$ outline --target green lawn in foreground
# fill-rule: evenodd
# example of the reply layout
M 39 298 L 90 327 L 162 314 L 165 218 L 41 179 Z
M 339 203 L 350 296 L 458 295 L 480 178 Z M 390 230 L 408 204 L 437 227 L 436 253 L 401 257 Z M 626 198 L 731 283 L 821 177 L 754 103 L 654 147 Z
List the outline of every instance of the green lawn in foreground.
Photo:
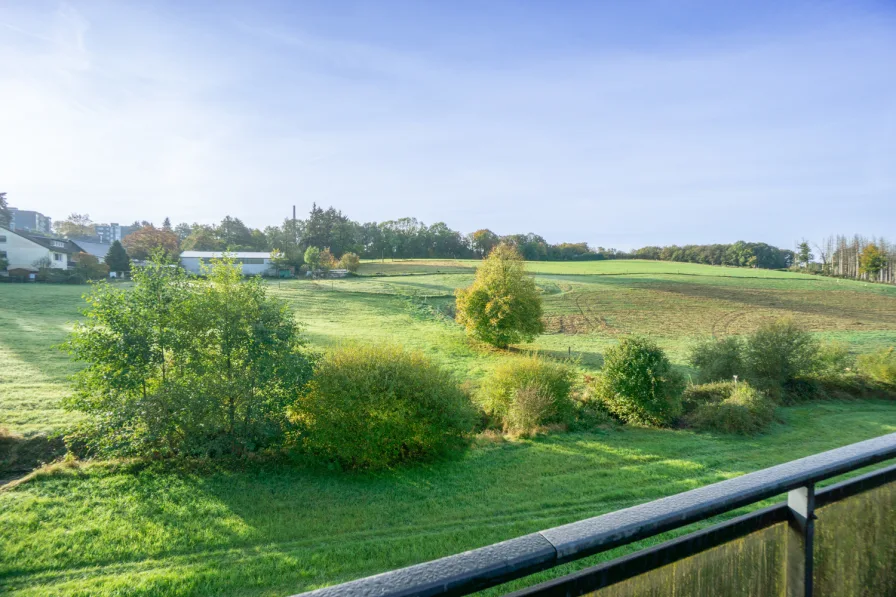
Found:
M 14 489 L 0 492 L 0 593 L 12 595 L 285 595 L 454 553 L 679 492 L 820 451 L 896 431 L 896 409 L 891 403 L 860 401 L 847 403 L 832 402 L 781 409 L 782 422 L 766 435 L 747 439 L 679 431 L 624 428 L 587 434 L 556 435 L 534 440 L 478 446 L 459 459 L 374 475 L 313 471 L 289 465 L 249 465 L 243 470 L 186 470 L 158 463 L 147 466 L 94 465 L 83 471 L 41 476 Z
M 82 304 L 81 295 L 88 290 L 86 286 L 49 285 L 0 284 L 0 425 L 25 434 L 57 430 L 72 416 L 59 409 L 59 402 L 67 391 L 68 379 L 75 369 L 66 354 L 54 347 L 64 341 L 73 321 L 77 320 Z
M 782 420 L 763 436 L 747 439 L 674 430 L 614 429 L 587 434 L 561 434 L 530 441 L 478 445 L 458 459 L 374 475 L 315 471 L 297 465 L 247 464 L 229 470 L 216 463 L 203 470 L 168 463 L 128 466 L 107 463 L 36 479 L 0 493 L 0 595 L 283 595 L 431 559 L 653 499 L 803 456 L 896 430 L 896 404 L 878 401 L 810 404 L 778 410 Z M 820 337 L 847 342 L 853 353 L 896 344 L 896 288 L 786 273 L 653 262 L 528 263 L 543 294 L 548 333 L 523 347 L 562 357 L 570 350 L 586 372 L 598 369 L 603 351 L 625 333 L 650 334 L 683 369 L 688 347 L 699 338 L 749 332 L 764 321 L 789 315 Z M 388 272 L 365 263 L 360 279 L 272 282 L 270 291 L 290 304 L 313 346 L 322 348 L 350 340 L 394 342 L 423 351 L 453 371 L 459 380 L 476 384 L 495 364 L 518 354 L 489 351 L 470 344 L 451 316 L 454 290 L 471 282 L 476 262 L 394 262 Z M 81 306 L 86 287 L 0 284 L 0 425 L 28 435 L 60 430 L 72 416 L 58 409 L 74 365 L 53 346 L 63 341 Z

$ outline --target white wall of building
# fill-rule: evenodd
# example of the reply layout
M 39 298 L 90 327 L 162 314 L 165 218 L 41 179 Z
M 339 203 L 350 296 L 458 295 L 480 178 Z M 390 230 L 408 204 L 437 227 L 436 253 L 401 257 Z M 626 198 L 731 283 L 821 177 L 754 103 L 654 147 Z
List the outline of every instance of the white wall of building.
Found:
M 54 252 L 8 230 L 0 228 L 0 251 L 5 251 L 9 262 L 8 270 L 20 268 L 25 269 L 34 269 L 34 263 L 43 258 L 49 258 L 52 268 L 64 269 L 68 267 L 68 255 L 63 252 Z M 1 238 L 6 237 L 4 242 Z
M 256 275 L 266 275 L 271 273 L 272 266 L 269 258 L 264 258 L 262 263 L 242 263 L 242 273 L 247 276 Z M 206 266 L 210 264 L 210 258 L 190 257 L 181 257 L 180 261 L 183 268 L 189 272 L 196 274 L 202 273 L 201 262 L 205 262 Z M 239 258 L 235 259 L 239 262 Z

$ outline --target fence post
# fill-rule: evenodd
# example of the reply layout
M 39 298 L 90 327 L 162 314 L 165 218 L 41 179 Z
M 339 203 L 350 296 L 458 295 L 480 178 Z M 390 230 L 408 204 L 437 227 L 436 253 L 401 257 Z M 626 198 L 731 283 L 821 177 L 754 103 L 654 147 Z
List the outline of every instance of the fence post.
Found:
M 815 488 L 813 483 L 793 490 L 788 493 L 788 506 L 790 510 L 790 516 L 786 555 L 787 561 L 786 577 L 787 581 L 787 597 L 813 597 L 813 555 L 815 508 Z

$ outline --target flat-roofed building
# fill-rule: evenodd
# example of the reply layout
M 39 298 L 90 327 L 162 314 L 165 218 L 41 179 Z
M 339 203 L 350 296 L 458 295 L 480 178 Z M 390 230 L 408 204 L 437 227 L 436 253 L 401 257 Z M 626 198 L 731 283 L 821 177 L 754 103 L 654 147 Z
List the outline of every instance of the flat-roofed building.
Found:
M 242 265 L 242 274 L 247 275 L 274 275 L 273 266 L 269 253 L 261 252 L 230 252 L 226 253 L 238 263 Z M 212 259 L 218 258 L 225 254 L 224 252 L 200 251 L 184 251 L 180 256 L 180 262 L 182 267 L 189 272 L 197 274 L 202 273 L 202 264 L 208 265 Z
M 9 209 L 11 216 L 11 224 L 10 228 L 14 231 L 18 230 L 47 234 L 51 234 L 52 219 L 39 212 L 19 209 L 11 206 Z

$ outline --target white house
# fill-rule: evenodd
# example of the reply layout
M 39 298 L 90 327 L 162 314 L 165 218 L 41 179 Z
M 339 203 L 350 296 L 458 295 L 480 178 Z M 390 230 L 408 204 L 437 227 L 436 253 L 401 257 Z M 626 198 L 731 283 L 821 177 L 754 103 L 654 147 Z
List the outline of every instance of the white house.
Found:
M 81 252 L 80 248 L 74 243 L 68 240 L 51 238 L 18 230 L 14 231 L 0 227 L 0 255 L 6 258 L 8 262 L 7 271 L 37 272 L 39 264 L 43 261 L 48 262 L 50 268 L 65 269 L 74 264 L 74 256 Z
M 270 254 L 263 252 L 229 252 L 225 254 L 233 258 L 235 262 L 242 265 L 242 274 L 247 275 L 267 275 L 274 274 Z M 197 251 L 183 251 L 180 256 L 181 267 L 190 272 L 196 274 L 202 273 L 202 264 L 208 265 L 211 259 L 220 258 L 225 252 Z

